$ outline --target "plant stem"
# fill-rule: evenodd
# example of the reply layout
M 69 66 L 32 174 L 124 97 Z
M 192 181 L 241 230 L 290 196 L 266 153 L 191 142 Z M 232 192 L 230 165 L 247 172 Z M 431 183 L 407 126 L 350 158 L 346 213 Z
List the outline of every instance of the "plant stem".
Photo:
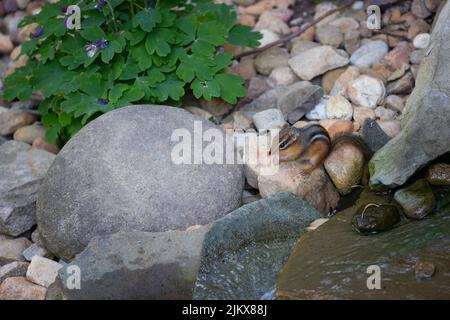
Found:
M 117 32 L 118 30 L 115 18 L 114 11 L 109 1 L 106 1 L 107 4 L 111 12 L 111 14 L 113 22 L 114 27 L 114 31 Z

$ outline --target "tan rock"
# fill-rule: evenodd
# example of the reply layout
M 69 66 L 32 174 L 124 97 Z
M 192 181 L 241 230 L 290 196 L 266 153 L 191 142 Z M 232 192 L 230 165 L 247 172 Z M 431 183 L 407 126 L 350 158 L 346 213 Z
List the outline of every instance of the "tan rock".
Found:
M 335 84 L 335 83 L 340 76 L 346 71 L 346 68 L 339 68 L 326 72 L 322 77 L 321 82 L 322 86 L 324 89 L 325 93 L 330 93 Z
M 332 119 L 351 120 L 353 116 L 353 107 L 351 103 L 345 98 L 339 95 L 335 96 L 331 96 L 326 105 L 326 112 L 327 118 Z
M 39 137 L 44 137 L 45 135 L 46 129 L 39 124 L 32 124 L 34 125 L 29 125 L 21 128 L 15 131 L 14 136 L 14 140 L 25 142 L 29 144 L 32 144 L 35 139 Z
M 342 56 L 330 46 L 319 46 L 303 52 L 293 57 L 288 61 L 289 65 L 298 76 L 303 80 L 310 80 L 317 76 L 321 75 L 328 71 L 347 65 L 349 63 L 349 59 Z
M 399 134 L 401 130 L 401 125 L 399 120 L 395 120 L 385 121 L 377 120 L 376 122 L 387 135 L 392 138 Z
M 22 256 L 22 252 L 32 244 L 27 238 L 23 238 L 9 239 L 5 239 L 0 241 L 0 266 L 11 262 L 18 261 L 25 261 L 24 257 Z
M 257 72 L 264 75 L 269 75 L 274 68 L 281 67 L 287 67 L 290 56 L 288 52 L 285 48 L 278 47 L 274 47 L 267 50 L 261 53 L 256 57 L 255 62 L 255 67 Z
M 428 18 L 431 14 L 426 5 L 425 0 L 413 0 L 411 7 L 411 12 L 416 16 L 419 18 L 424 18 L 422 19 Z
M 369 108 L 363 107 L 355 107 L 354 110 L 353 117 L 356 123 L 358 123 L 361 128 L 366 119 L 374 119 L 376 118 L 374 110 Z
M 8 54 L 14 49 L 13 44 L 9 36 L 0 33 L 0 54 Z
M 341 45 L 344 40 L 344 36 L 342 32 L 341 32 L 339 28 L 331 26 L 332 25 L 324 25 L 317 28 L 316 27 L 315 35 L 315 39 L 320 43 L 323 45 L 329 45 L 335 48 L 337 48 Z
M 333 88 L 330 93 L 331 96 L 337 95 L 341 95 L 348 98 L 348 88 L 351 82 L 353 81 L 360 76 L 360 73 L 358 68 L 353 66 L 350 66 L 339 76 L 334 85 Z
M 425 20 L 421 19 L 415 19 L 411 24 L 408 30 L 408 39 L 412 39 L 416 36 L 421 33 L 428 33 L 430 30 L 430 26 Z
M 304 33 L 296 38 L 294 38 L 300 40 L 313 41 L 314 39 L 315 31 L 315 27 L 313 26 L 309 28 L 304 32 Z
M 358 106 L 370 108 L 374 108 L 378 105 L 382 103 L 384 99 L 386 91 L 383 83 L 381 80 L 366 75 L 362 75 L 351 82 L 347 93 L 351 101 Z
M 242 14 L 244 15 L 240 15 L 238 20 L 240 24 L 252 27 L 255 26 L 256 22 L 256 18 L 252 15 L 246 14 Z
M 414 85 L 414 78 L 411 72 L 407 72 L 403 77 L 398 80 L 395 81 L 388 84 L 387 89 L 388 94 L 410 94 Z
M 382 121 L 388 121 L 393 120 L 397 118 L 397 113 L 394 111 L 390 109 L 382 107 L 378 107 L 374 110 L 375 112 L 375 116 Z
M 336 187 L 341 195 L 350 194 L 356 186 L 360 185 L 363 174 L 365 162 L 364 156 L 360 149 L 351 144 L 342 144 L 333 151 L 325 161 L 324 165 L 327 172 Z
M 51 153 L 56 154 L 59 152 L 59 147 L 53 144 L 48 143 L 44 138 L 39 136 L 33 141 L 32 145 L 32 149 L 34 149 L 43 150 Z
M 361 45 L 361 39 L 360 32 L 357 30 L 350 30 L 344 33 L 344 46 L 346 50 L 349 54 L 353 54 Z
M 274 68 L 270 74 L 268 79 L 267 81 L 270 85 L 274 87 L 277 86 L 286 85 L 287 86 L 292 84 L 297 81 L 299 81 L 299 79 L 289 66 L 285 67 L 280 67 Z
M 403 97 L 396 95 L 389 95 L 385 100 L 385 107 L 390 109 L 396 112 L 401 113 L 402 113 L 405 106 L 405 100 Z
M 13 133 L 18 129 L 24 126 L 34 123 L 38 119 L 37 116 L 26 111 L 12 111 L 4 107 L 0 107 L 0 136 L 4 136 L 9 135 Z
M 399 43 L 396 47 L 387 54 L 384 59 L 388 65 L 394 68 L 394 69 L 398 69 L 402 67 L 404 64 L 408 65 L 410 61 L 410 57 L 412 50 L 412 49 L 408 42 L 403 41 Z
M 27 271 L 26 279 L 38 285 L 48 288 L 55 280 L 58 274 L 59 269 L 63 267 L 62 265 L 54 261 L 47 258 L 42 257 L 35 255 L 32 259 Z
M 323 169 L 319 167 L 309 175 L 301 174 L 306 169 L 305 165 L 296 161 L 289 162 L 281 162 L 278 173 L 273 175 L 262 175 L 258 176 L 258 188 L 262 197 L 266 197 L 272 194 L 280 192 L 290 192 L 302 198 L 313 206 L 318 210 L 324 213 L 328 211 L 330 207 L 335 207 L 339 200 L 339 195 Z
M 36 285 L 28 281 L 23 277 L 10 277 L 3 281 L 0 287 L 0 300 L 44 300 L 46 295 L 47 289 L 41 286 Z
M 342 17 L 334 20 L 329 23 L 330 26 L 337 27 L 343 33 L 345 33 L 351 30 L 357 30 L 360 26 L 359 22 L 355 19 L 350 17 Z
M 243 57 L 240 61 L 238 65 L 236 66 L 235 70 L 238 75 L 245 80 L 249 80 L 254 77 L 256 76 L 256 71 L 254 63 L 254 59 L 251 57 Z
M 327 130 L 332 140 L 335 137 L 339 134 L 343 133 L 350 134 L 354 132 L 354 125 L 351 121 L 347 120 L 338 120 L 332 124 Z
M 334 3 L 326 1 L 320 3 L 316 5 L 314 19 L 318 19 L 319 18 L 330 11 L 336 9 L 337 7 Z M 337 18 L 339 14 L 337 11 L 326 18 L 320 21 L 317 25 L 318 26 L 326 25 Z
M 264 29 L 259 31 L 261 33 L 262 37 L 263 38 L 259 40 L 260 44 L 259 47 L 263 47 L 267 45 L 280 39 L 279 35 L 272 31 Z
M 265 11 L 267 12 L 262 13 L 259 19 L 254 28 L 257 31 L 266 29 L 274 32 L 280 35 L 285 35 L 290 33 L 290 29 L 288 25 L 279 17 L 275 15 L 270 11 Z
M 306 51 L 312 48 L 320 46 L 319 45 L 319 44 L 315 42 L 306 40 L 296 40 L 292 42 L 291 56 L 293 57 L 297 55 L 302 52 Z

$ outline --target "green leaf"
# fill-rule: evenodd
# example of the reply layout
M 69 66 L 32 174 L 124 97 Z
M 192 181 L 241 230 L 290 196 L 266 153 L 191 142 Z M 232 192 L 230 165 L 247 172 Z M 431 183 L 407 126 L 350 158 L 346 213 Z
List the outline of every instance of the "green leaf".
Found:
M 260 44 L 259 40 L 262 39 L 261 33 L 252 31 L 251 27 L 237 24 L 230 31 L 227 40 L 230 44 L 238 46 L 245 46 L 253 48 L 257 48 Z
M 130 45 L 133 46 L 134 46 L 140 42 L 145 38 L 146 34 L 147 33 L 139 29 L 135 29 L 137 30 L 133 30 L 133 32 L 127 31 L 125 34 L 125 38 L 130 41 Z
M 92 25 L 94 26 L 89 26 L 85 28 L 84 29 L 80 34 L 84 39 L 88 41 L 93 42 L 97 41 L 103 38 L 105 38 L 105 34 L 103 30 L 98 26 Z
M 139 68 L 142 71 L 147 69 L 151 67 L 152 63 L 152 59 L 150 55 L 148 53 L 143 45 L 140 46 L 132 48 L 131 53 L 132 57 L 137 61 Z
M 176 42 L 174 33 L 170 29 L 164 28 L 157 28 L 146 37 L 145 47 L 148 53 L 151 55 L 156 51 L 159 56 L 164 57 L 170 53 L 171 49 L 171 44 L 174 44 Z
M 74 117 L 70 114 L 63 112 L 59 114 L 58 120 L 60 124 L 62 127 L 66 127 L 66 126 L 70 125 L 73 118 Z
M 122 96 L 125 91 L 129 89 L 129 85 L 125 84 L 119 83 L 112 88 L 109 93 L 109 99 L 111 103 L 116 103 Z
M 186 82 L 190 82 L 196 77 L 202 80 L 211 80 L 214 75 L 214 71 L 210 68 L 214 66 L 214 62 L 202 56 L 190 55 L 185 54 L 181 56 L 181 62 L 176 72 L 178 77 Z
M 215 80 L 219 83 L 221 92 L 221 98 L 225 101 L 231 104 L 235 104 L 238 97 L 243 97 L 247 95 L 247 91 L 244 85 L 244 81 L 238 76 L 231 74 L 224 73 L 216 75 Z
M 61 126 L 57 123 L 54 124 L 50 126 L 47 126 L 48 128 L 45 134 L 45 140 L 50 143 L 54 145 L 57 141 L 58 136 L 60 132 Z
M 155 87 L 150 89 L 152 95 L 156 97 L 159 102 L 165 102 L 169 97 L 177 102 L 181 97 L 183 97 L 185 93 L 184 88 L 184 82 L 172 79 L 166 79 L 164 82 L 158 83 Z
M 20 100 L 28 100 L 31 95 L 32 89 L 28 80 L 23 73 L 19 71 L 19 69 L 5 79 L 5 86 L 4 97 L 7 101 L 11 101 L 17 98 Z
M 101 51 L 101 58 L 103 62 L 108 63 L 113 59 L 115 53 L 121 53 L 125 47 L 126 46 L 126 42 L 124 38 L 120 36 L 116 35 L 111 35 L 107 37 L 107 39 L 109 43 L 107 47 L 102 50 Z
M 160 23 L 162 18 L 161 15 L 158 11 L 154 10 L 142 10 L 135 15 L 132 20 L 133 26 L 135 29 L 138 25 L 143 31 L 150 32 L 151 32 L 158 22 L 159 23 Z
M 139 100 L 144 97 L 145 93 L 144 92 L 141 88 L 137 87 L 132 87 L 125 92 L 120 100 L 128 102 L 134 102 Z
M 210 100 L 214 97 L 219 97 L 221 91 L 219 83 L 215 80 L 205 81 L 203 81 L 196 79 L 192 82 L 191 87 L 194 95 L 197 99 L 203 96 L 206 100 Z
M 39 51 L 41 55 L 41 60 L 44 64 L 49 60 L 53 60 L 55 56 L 55 51 L 54 46 L 49 43 L 47 43 L 41 47 Z

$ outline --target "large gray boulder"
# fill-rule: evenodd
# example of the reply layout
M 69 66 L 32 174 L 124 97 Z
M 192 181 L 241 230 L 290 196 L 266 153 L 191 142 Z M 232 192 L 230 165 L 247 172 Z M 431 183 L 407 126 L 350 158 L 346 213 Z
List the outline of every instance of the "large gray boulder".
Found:
M 374 155 L 369 165 L 371 175 L 370 184 L 375 187 L 382 186 L 395 187 L 404 184 L 416 171 L 424 166 L 430 161 L 450 151 L 450 42 L 450 1 L 443 7 L 435 25 L 430 44 L 426 55 L 422 61 L 416 81 L 416 86 L 407 103 L 402 121 L 402 131 Z
M 77 255 L 75 260 L 60 270 L 57 281 L 49 290 L 48 299 L 90 300 L 95 299 L 107 300 L 140 299 L 191 299 L 200 262 L 202 243 L 207 227 L 202 227 L 187 231 L 147 232 L 138 231 L 128 232 L 122 232 L 110 235 L 94 237 L 84 251 Z M 71 285 L 75 283 L 71 280 L 75 274 L 73 265 L 78 267 L 80 272 L 80 289 L 74 289 Z
M 182 109 L 164 106 L 145 105 L 127 107 L 110 112 L 94 120 L 69 141 L 59 153 L 50 169 L 38 195 L 37 208 L 38 228 L 46 248 L 59 257 L 70 259 L 83 250 L 92 237 L 134 230 L 153 232 L 172 230 L 183 230 L 192 225 L 205 225 L 225 215 L 239 205 L 244 184 L 243 169 L 241 165 L 174 164 L 171 157 L 172 150 L 181 140 L 172 141 L 171 137 L 175 129 L 183 129 L 190 134 L 193 143 L 194 122 L 199 121 L 205 130 L 218 127 Z
M 31 146 L 25 143 L 12 140 L 3 143 L 0 148 L 0 234 L 6 234 L 12 236 L 17 236 L 30 229 L 36 224 L 36 199 L 39 186 L 48 169 L 55 157 L 56 156 L 43 150 L 31 149 Z

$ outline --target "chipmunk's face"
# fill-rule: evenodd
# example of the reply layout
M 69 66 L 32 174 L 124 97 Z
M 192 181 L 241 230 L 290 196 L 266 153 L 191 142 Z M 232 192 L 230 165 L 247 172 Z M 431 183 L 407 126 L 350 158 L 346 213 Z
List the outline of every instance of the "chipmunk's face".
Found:
M 270 153 L 273 154 L 277 152 L 277 148 L 279 153 L 279 161 L 292 161 L 297 159 L 301 156 L 302 150 L 300 140 L 300 136 L 299 132 L 295 128 L 285 127 L 280 131 L 279 136 L 275 138 L 272 144 Z

